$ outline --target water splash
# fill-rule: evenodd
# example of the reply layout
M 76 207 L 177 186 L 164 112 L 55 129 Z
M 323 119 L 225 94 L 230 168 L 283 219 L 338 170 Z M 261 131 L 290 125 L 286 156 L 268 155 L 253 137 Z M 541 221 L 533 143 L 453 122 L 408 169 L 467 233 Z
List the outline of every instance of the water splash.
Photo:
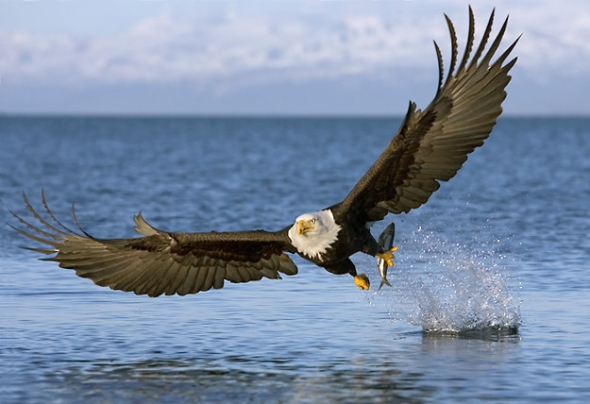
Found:
M 394 290 L 412 307 L 407 315 L 407 320 L 413 325 L 421 326 L 425 333 L 434 334 L 450 334 L 491 333 L 504 335 L 516 333 L 521 322 L 520 315 L 520 302 L 514 295 L 510 287 L 509 277 L 505 274 L 505 267 L 502 262 L 506 257 L 496 251 L 489 243 L 475 247 L 473 241 L 469 244 L 451 243 L 441 238 L 440 234 L 424 234 L 420 228 L 412 236 L 412 246 L 416 248 L 416 252 L 400 257 L 391 276 L 398 287 Z M 400 318 L 400 314 L 396 313 L 395 317 Z

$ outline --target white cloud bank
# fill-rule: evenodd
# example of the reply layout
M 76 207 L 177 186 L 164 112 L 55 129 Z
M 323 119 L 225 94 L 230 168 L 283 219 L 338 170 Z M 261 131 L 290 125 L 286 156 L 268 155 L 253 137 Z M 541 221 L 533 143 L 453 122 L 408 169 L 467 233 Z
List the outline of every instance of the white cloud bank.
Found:
M 16 28 L 0 31 L 0 70 L 3 82 L 18 85 L 55 85 L 68 86 L 133 85 L 179 83 L 220 92 L 229 91 L 236 86 L 255 86 L 271 82 L 306 83 L 328 79 L 368 76 L 390 83 L 405 79 L 405 75 L 395 75 L 396 70 L 434 73 L 436 62 L 431 40 L 436 39 L 448 58 L 448 37 L 442 11 L 447 12 L 457 26 L 461 46 L 466 35 L 467 15 L 466 4 L 462 1 L 430 2 L 426 5 L 415 2 L 374 2 L 370 5 L 333 2 L 302 2 L 308 6 L 296 7 L 291 3 L 288 12 L 261 7 L 255 12 L 244 7 L 228 7 L 224 10 L 196 9 L 184 14 L 173 7 L 163 8 L 159 13 L 131 23 L 127 28 L 115 33 L 86 35 L 82 33 L 44 32 Z M 590 62 L 590 4 L 586 0 L 561 2 L 549 1 L 523 1 L 516 3 L 504 0 L 497 11 L 495 33 L 508 12 L 512 14 L 509 29 L 505 37 L 505 47 L 522 32 L 524 35 L 515 53 L 519 56 L 518 68 L 531 81 L 544 82 L 561 77 L 579 77 L 588 79 Z M 475 16 L 480 35 L 492 7 L 477 4 Z
M 107 83 L 140 82 L 201 81 L 263 71 L 259 79 L 281 79 L 302 80 L 356 74 L 367 74 L 384 67 L 391 68 L 403 67 L 418 68 L 432 66 L 434 61 L 431 40 L 436 37 L 443 49 L 447 49 L 445 24 L 440 12 L 430 12 L 423 16 L 380 15 L 370 12 L 353 15 L 347 12 L 325 13 L 319 22 L 317 15 L 304 12 L 288 15 L 242 13 L 229 10 L 221 15 L 182 16 L 166 11 L 161 14 L 138 21 L 125 32 L 119 35 L 86 37 L 60 33 L 46 34 L 22 31 L 2 32 L 0 38 L 3 48 L 1 59 L 3 77 L 20 81 L 52 81 L 57 79 L 72 83 L 88 80 Z M 586 74 L 590 60 L 590 7 L 587 2 L 573 7 L 554 2 L 532 2 L 508 7 L 513 17 L 507 39 L 511 40 L 521 30 L 525 35 L 518 49 L 520 57 L 519 66 L 536 75 L 543 76 L 557 70 L 566 74 Z M 459 27 L 466 27 L 466 10 L 450 15 Z M 476 17 L 480 30 L 488 16 L 479 12 Z M 498 27 L 504 15 L 498 14 L 496 23 Z
M 6 45 L 2 59 L 3 75 L 13 80 L 24 81 L 60 80 L 70 84 L 88 80 L 107 83 L 193 81 L 199 82 L 249 73 L 261 73 L 258 80 L 277 79 L 304 80 L 355 74 L 364 74 L 383 67 L 413 67 L 424 65 L 424 54 L 434 57 L 430 41 L 436 30 L 431 28 L 424 29 L 410 23 L 394 25 L 376 16 L 347 17 L 319 27 L 301 20 L 277 23 L 252 16 L 229 15 L 218 21 L 202 21 L 180 20 L 165 14 L 139 22 L 121 36 L 84 38 L 61 34 L 44 35 L 16 32 L 1 34 L 0 41 Z M 443 27 L 444 21 L 438 17 L 438 27 Z

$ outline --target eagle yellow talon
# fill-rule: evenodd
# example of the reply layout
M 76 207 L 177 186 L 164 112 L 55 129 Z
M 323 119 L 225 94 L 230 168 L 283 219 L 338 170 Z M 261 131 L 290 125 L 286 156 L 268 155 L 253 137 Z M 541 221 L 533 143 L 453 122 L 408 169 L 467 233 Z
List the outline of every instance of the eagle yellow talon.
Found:
M 392 248 L 382 253 L 378 253 L 377 256 L 382 259 L 386 262 L 388 266 L 392 267 L 394 266 L 393 259 L 396 256 L 392 253 L 398 250 L 398 246 L 393 246 Z
M 359 289 L 364 290 L 368 290 L 370 287 L 370 283 L 368 278 L 365 274 L 362 274 L 354 276 L 354 283 Z

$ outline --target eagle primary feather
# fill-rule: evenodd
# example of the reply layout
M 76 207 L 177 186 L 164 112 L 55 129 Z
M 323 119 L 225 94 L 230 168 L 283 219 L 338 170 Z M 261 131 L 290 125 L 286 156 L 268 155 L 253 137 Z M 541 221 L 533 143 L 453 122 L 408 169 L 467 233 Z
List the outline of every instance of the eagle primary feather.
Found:
M 411 101 L 402 125 L 380 156 L 342 202 L 325 209 L 298 217 L 296 223 L 276 232 L 260 230 L 247 232 L 180 233 L 163 231 L 150 226 L 139 213 L 135 218 L 135 230 L 143 237 L 124 239 L 96 239 L 80 228 L 72 209 L 72 215 L 79 232 L 68 229 L 50 212 L 43 194 L 42 201 L 50 222 L 37 213 L 23 194 L 25 204 L 39 224 L 33 225 L 11 212 L 28 231 L 13 227 L 19 233 L 50 248 L 29 248 L 40 253 L 54 256 L 44 259 L 58 262 L 61 267 L 75 270 L 79 276 L 90 278 L 98 285 L 153 296 L 178 294 L 184 295 L 223 287 L 225 281 L 246 282 L 267 278 L 279 278 L 279 274 L 294 275 L 298 269 L 286 253 L 296 253 L 335 274 L 352 274 L 358 287 L 366 289 L 369 285 L 365 275 L 357 275 L 356 269 L 349 257 L 358 252 L 379 256 L 391 265 L 392 251 L 382 251 L 368 229 L 370 222 L 383 219 L 387 214 L 407 212 L 424 204 L 441 184 L 454 176 L 474 149 L 482 144 L 491 132 L 502 109 L 501 105 L 506 96 L 505 89 L 510 80 L 509 72 L 517 58 L 505 63 L 517 43 L 518 38 L 492 63 L 506 30 L 507 18 L 486 52 L 491 35 L 494 16 L 492 12 L 481 41 L 471 58 L 475 43 L 475 19 L 469 7 L 469 29 L 464 53 L 458 65 L 458 48 L 456 32 L 450 19 L 445 15 L 451 41 L 451 59 L 446 77 L 440 48 L 434 43 L 439 69 L 439 80 L 435 97 L 423 111 Z

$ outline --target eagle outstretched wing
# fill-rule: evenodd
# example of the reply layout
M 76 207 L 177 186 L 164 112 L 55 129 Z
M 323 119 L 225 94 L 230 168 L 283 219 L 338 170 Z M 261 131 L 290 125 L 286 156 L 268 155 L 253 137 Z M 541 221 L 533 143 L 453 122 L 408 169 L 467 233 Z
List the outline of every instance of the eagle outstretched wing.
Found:
M 84 231 L 78 224 L 72 206 L 72 216 L 80 232 L 70 230 L 58 221 L 49 209 L 43 194 L 43 204 L 52 224 L 33 209 L 27 197 L 23 194 L 26 206 L 40 224 L 36 226 L 11 212 L 19 222 L 28 228 L 30 232 L 11 226 L 22 235 L 49 246 L 51 248 L 28 248 L 34 251 L 53 256 L 45 259 L 58 262 L 60 267 L 74 269 L 79 276 L 89 278 L 98 285 L 149 296 L 194 294 L 203 291 L 222 288 L 225 280 L 236 283 L 259 280 L 263 277 L 274 279 L 280 278 L 279 272 L 288 275 L 295 275 L 298 269 L 284 251 L 295 251 L 289 241 L 286 229 L 276 232 L 269 232 L 261 230 L 246 232 L 176 233 L 159 230 L 149 225 L 140 214 L 135 216 L 135 230 L 145 237 L 121 239 L 101 239 L 93 237 Z
M 518 39 L 492 63 L 492 59 L 497 51 L 507 26 L 507 18 L 486 53 L 484 51 L 491 33 L 494 16 L 492 12 L 481 41 L 470 61 L 469 59 L 474 43 L 475 22 L 472 9 L 469 7 L 469 31 L 465 52 L 457 69 L 458 44 L 454 27 L 450 19 L 445 15 L 451 38 L 452 50 L 451 61 L 447 77 L 443 82 L 444 71 L 442 57 L 439 47 L 434 42 L 439 66 L 439 83 L 436 95 L 428 107 L 423 111 L 416 109 L 416 105 L 411 101 L 406 117 L 397 133 L 377 160 L 342 202 L 334 208 L 343 213 L 353 214 L 365 221 L 381 220 L 388 213 L 407 212 L 424 204 L 440 185 L 439 181 L 446 181 L 453 177 L 467 159 L 468 155 L 488 137 L 502 111 L 501 105 L 506 96 L 505 88 L 511 79 L 508 73 L 515 63 L 516 58 L 504 64 L 516 44 Z

